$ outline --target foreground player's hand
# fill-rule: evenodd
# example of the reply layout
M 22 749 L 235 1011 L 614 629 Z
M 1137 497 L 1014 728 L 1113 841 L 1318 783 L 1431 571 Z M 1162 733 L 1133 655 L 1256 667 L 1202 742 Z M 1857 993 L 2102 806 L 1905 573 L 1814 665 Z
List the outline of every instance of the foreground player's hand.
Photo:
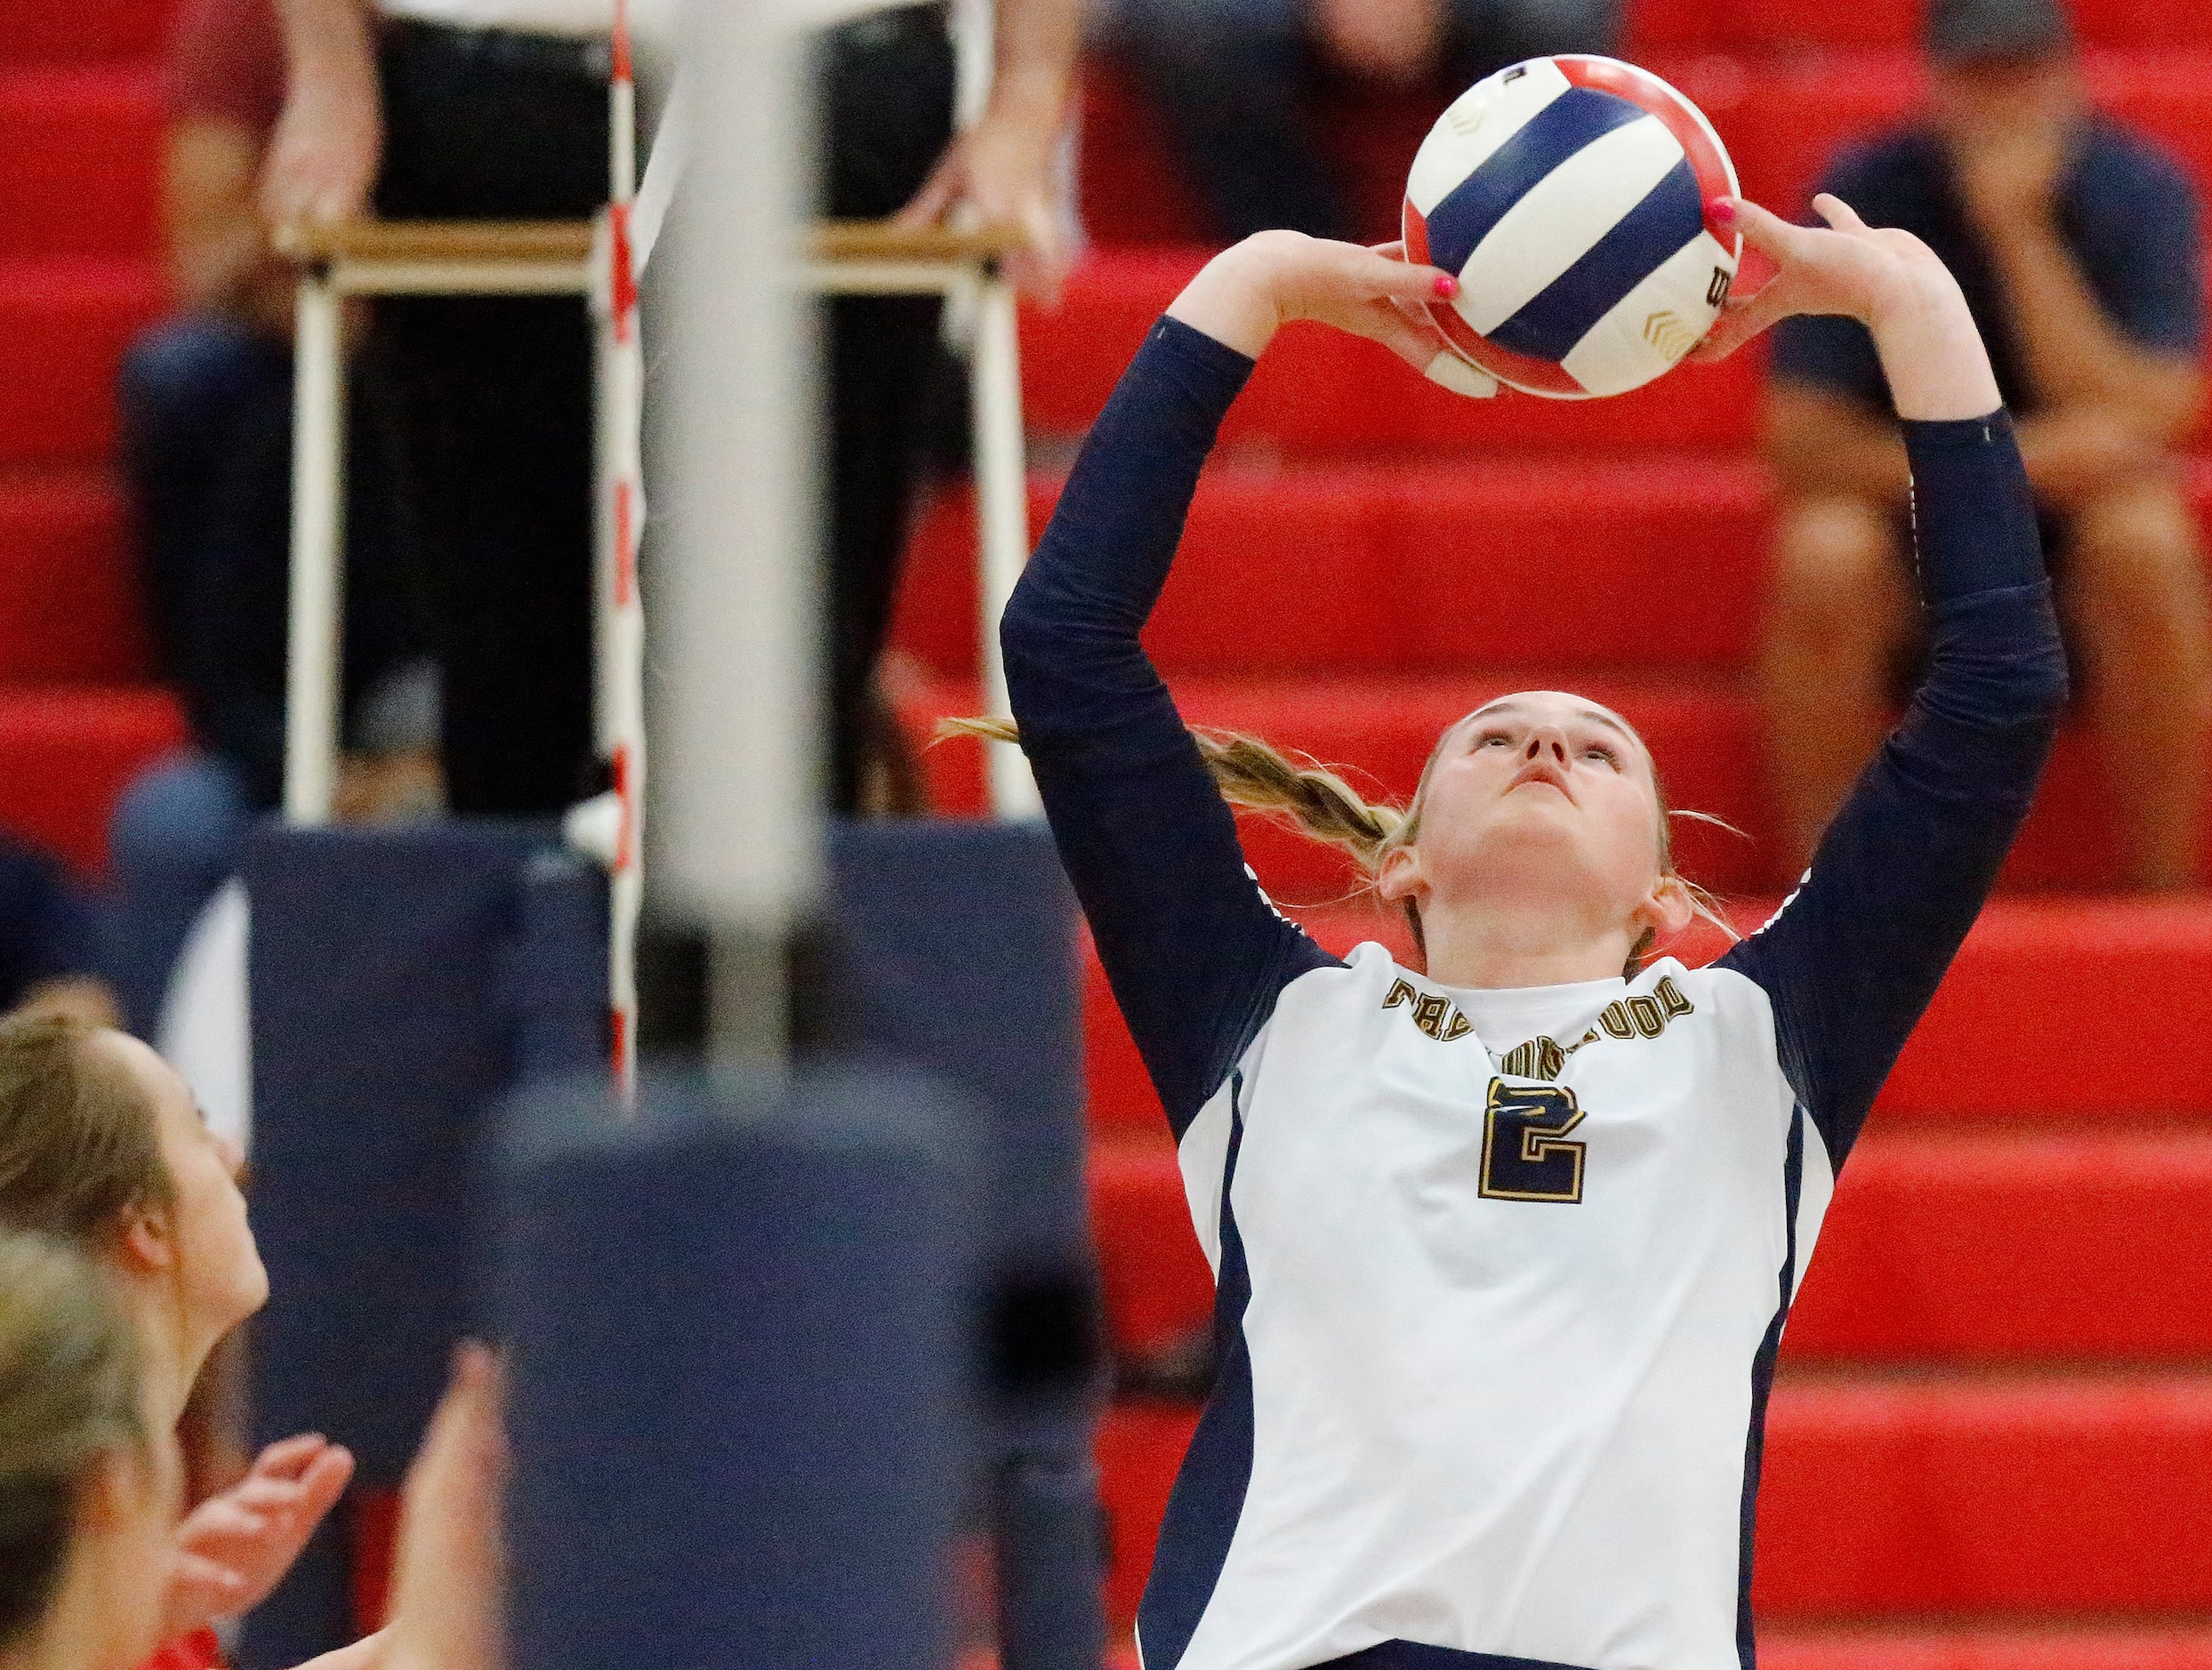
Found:
M 172 1638 L 190 1634 L 214 1620 L 250 1610 L 273 1591 L 350 1480 L 355 1464 L 350 1452 L 318 1435 L 303 1433 L 264 1448 L 244 1481 L 205 1502 L 183 1520 L 175 1534 L 180 1554 L 165 1614 L 166 1634 Z
M 452 1379 L 406 1478 L 395 1559 L 385 1670 L 501 1670 L 503 1666 L 504 1489 L 506 1466 L 502 1384 L 495 1359 L 483 1345 L 465 1344 L 456 1352 Z
M 1312 320 L 1382 344 L 1426 373 L 1443 343 L 1432 326 L 1416 323 L 1406 309 L 1450 295 L 1456 281 L 1434 267 L 1411 264 L 1383 251 L 1308 237 L 1294 232 L 1272 230 L 1246 239 L 1211 261 L 1169 309 L 1170 315 L 1250 357 L 1258 357 L 1281 325 L 1297 319 Z
M 1983 342 L 1956 278 L 1923 241 L 1901 229 L 1869 228 L 1841 199 L 1822 193 L 1813 203 L 1827 228 L 1798 227 L 1741 198 L 1721 199 L 1712 210 L 1720 225 L 1739 227 L 1748 245 L 1772 258 L 1780 270 L 1754 297 L 1732 301 L 1693 357 L 1722 359 L 1779 320 L 1799 314 L 1854 317 L 1868 328 L 1883 366 L 1896 413 L 1907 421 L 1957 421 L 1986 417 L 2004 404 Z
M 1731 299 L 1717 325 L 1692 357 L 1707 361 L 1724 358 L 1784 317 L 1801 315 L 1845 315 L 1871 326 L 1884 312 L 1909 304 L 1931 284 L 1956 288 L 1938 257 L 1916 236 L 1901 229 L 1869 228 L 1849 206 L 1829 193 L 1814 197 L 1813 207 L 1827 223 L 1826 228 L 1798 227 L 1745 198 L 1723 199 L 1713 207 L 1716 219 L 1740 230 L 1748 245 L 1771 258 L 1781 270 L 1751 298 Z

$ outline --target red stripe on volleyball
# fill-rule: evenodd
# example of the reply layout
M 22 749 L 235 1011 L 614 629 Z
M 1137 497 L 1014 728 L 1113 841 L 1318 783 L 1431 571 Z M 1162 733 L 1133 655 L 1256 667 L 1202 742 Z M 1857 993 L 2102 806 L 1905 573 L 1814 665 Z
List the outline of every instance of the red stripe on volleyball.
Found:
M 1680 144 L 1698 181 L 1701 201 L 1709 206 L 1715 199 L 1739 195 L 1731 163 L 1685 97 L 1662 79 L 1634 66 L 1605 58 L 1562 55 L 1553 60 L 1570 84 L 1625 98 L 1656 116 Z M 1735 234 L 1711 223 L 1709 208 L 1707 229 L 1725 247 L 1735 248 Z
M 1487 373 L 1525 391 L 1571 397 L 1587 397 L 1589 391 L 1558 364 L 1518 354 L 1481 336 L 1449 302 L 1427 305 L 1430 318 L 1452 346 Z M 1415 264 L 1431 264 L 1425 218 L 1409 198 L 1404 207 L 1403 229 L 1408 260 Z

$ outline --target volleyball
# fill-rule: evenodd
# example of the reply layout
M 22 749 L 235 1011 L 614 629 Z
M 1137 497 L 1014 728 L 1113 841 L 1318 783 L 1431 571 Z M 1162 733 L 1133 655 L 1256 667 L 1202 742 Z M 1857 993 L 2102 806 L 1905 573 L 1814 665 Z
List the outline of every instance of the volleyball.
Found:
M 1460 356 L 1499 381 L 1534 396 L 1575 399 L 1624 394 L 1665 373 L 1704 338 L 1719 315 L 1737 273 L 1742 241 L 1711 226 L 1706 205 L 1739 189 L 1728 153 L 1700 109 L 1668 83 L 1639 68 L 1600 56 L 1563 55 L 1519 62 L 1475 84 L 1443 114 L 1415 156 L 1403 211 L 1407 256 L 1457 275 L 1458 295 L 1428 307 L 1433 320 Z

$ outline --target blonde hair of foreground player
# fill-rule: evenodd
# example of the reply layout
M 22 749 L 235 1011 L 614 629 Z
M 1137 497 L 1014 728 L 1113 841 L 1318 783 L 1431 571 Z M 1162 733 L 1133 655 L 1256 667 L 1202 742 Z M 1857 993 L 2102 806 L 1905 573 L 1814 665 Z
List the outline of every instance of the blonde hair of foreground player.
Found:
M 1709 911 L 1673 863 L 1665 797 L 1647 747 L 1621 717 L 1572 694 L 1533 690 L 1502 697 L 1449 727 L 1437 741 L 1409 807 L 1369 804 L 1339 778 L 1250 738 L 1199 736 L 1200 750 L 1225 796 L 1236 805 L 1285 815 L 1308 837 L 1344 848 L 1372 878 L 1379 895 L 1404 908 L 1431 977 L 1446 985 L 1500 988 L 1564 984 L 1632 972 L 1653 942 Z M 1780 273 L 1750 301 L 1732 304 L 1695 357 L 1718 359 L 1792 313 L 1846 314 L 1877 329 L 1898 413 L 1918 422 L 1981 418 L 2002 405 L 1993 373 L 1954 280 L 1920 240 L 1902 231 L 1870 229 L 1841 200 L 1822 195 L 1814 205 L 1832 232 L 1793 226 L 1749 201 L 1726 200 L 1714 213 L 1779 262 Z M 1212 261 L 1173 303 L 1168 315 L 1255 360 L 1283 324 L 1307 318 L 1378 341 L 1424 373 L 1440 350 L 1420 307 L 1453 291 L 1447 276 L 1404 264 L 1401 245 L 1372 251 L 1274 231 L 1249 238 Z M 1009 724 L 958 721 L 952 730 L 1011 740 Z M 1511 793 L 1529 782 L 1573 788 L 1573 798 Z
M 47 1236 L 0 1231 L 0 1670 L 134 1670 L 160 1641 L 184 1466 L 173 1433 L 160 1420 L 160 1385 L 110 1280 L 69 1244 Z M 408 1481 L 395 1580 L 403 1614 L 384 1634 L 318 1660 L 306 1670 L 493 1670 L 499 1650 L 484 1592 L 464 1594 L 499 1538 L 495 1508 L 500 1465 L 495 1369 L 482 1350 L 466 1351 Z
M 139 1040 L 63 1017 L 20 1014 L 0 1021 L 0 1229 L 35 1232 L 65 1244 L 104 1277 L 135 1342 L 133 1372 L 149 1432 L 168 1447 L 193 1385 L 214 1345 L 263 1304 L 269 1288 L 237 1180 L 240 1157 L 208 1129 L 181 1076 Z M 174 1491 L 165 1508 L 173 1544 L 165 1558 L 135 1568 L 158 1604 L 153 1636 L 128 1664 L 213 1618 L 245 1610 L 272 1589 L 351 1474 L 351 1457 L 317 1435 L 304 1434 L 269 1447 L 242 1485 L 197 1509 L 179 1533 Z M 433 1565 L 462 1575 L 482 1566 L 481 1554 Z M 419 1606 L 445 1607 L 446 1594 L 418 1586 Z M 396 1586 L 395 1611 L 407 1603 Z M 375 1638 L 348 1654 L 369 1652 Z

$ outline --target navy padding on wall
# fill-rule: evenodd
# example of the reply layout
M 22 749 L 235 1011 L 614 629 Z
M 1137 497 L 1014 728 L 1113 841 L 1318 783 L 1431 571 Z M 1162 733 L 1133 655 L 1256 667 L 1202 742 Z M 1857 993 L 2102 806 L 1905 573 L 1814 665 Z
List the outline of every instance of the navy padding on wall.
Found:
M 830 1000 L 853 1005 L 850 1031 L 870 1048 L 940 1073 L 967 1091 L 978 1123 L 985 1200 L 977 1253 L 986 1409 L 979 1459 L 997 1536 L 1000 1648 L 1006 1670 L 1096 1670 L 1103 1653 L 1103 1522 L 1091 1444 L 1104 1388 L 1095 1255 L 1089 1223 L 1075 904 L 1049 833 L 1041 823 L 944 822 L 855 823 L 834 831 L 830 845 L 833 897 L 847 981 Z
M 830 840 L 833 913 L 842 932 L 859 1037 L 872 1048 L 944 1075 L 969 1094 L 989 1132 L 985 1155 L 992 1170 L 989 1256 L 1006 1261 L 1090 1257 L 1075 903 L 1043 825 L 949 821 L 855 823 L 836 827 Z
M 257 1440 L 313 1429 L 354 1449 L 359 1491 L 398 1485 L 444 1382 L 451 1345 L 471 1326 L 473 1210 L 483 1192 L 475 1170 L 482 1121 L 499 1098 L 524 1079 L 587 1068 L 600 1058 L 605 1031 L 604 880 L 534 832 L 505 826 L 444 823 L 393 831 L 264 829 L 247 853 L 254 1104 L 253 1216 L 273 1294 L 253 1329 L 253 1401 Z M 352 1638 L 347 1508 L 342 1505 L 283 1588 L 248 1618 L 240 1658 L 251 1666 L 292 1666 Z
M 782 1077 L 648 1078 L 637 1123 L 619 1126 L 602 1085 L 541 1087 L 518 1097 L 500 1164 L 496 1317 L 508 1353 L 513 1664 L 549 1670 L 904 1670 L 950 1662 L 947 1558 L 970 1449 L 961 1424 L 966 1343 L 964 1240 L 977 1216 L 961 1147 L 971 1121 L 936 1081 L 897 1072 L 816 1067 Z

